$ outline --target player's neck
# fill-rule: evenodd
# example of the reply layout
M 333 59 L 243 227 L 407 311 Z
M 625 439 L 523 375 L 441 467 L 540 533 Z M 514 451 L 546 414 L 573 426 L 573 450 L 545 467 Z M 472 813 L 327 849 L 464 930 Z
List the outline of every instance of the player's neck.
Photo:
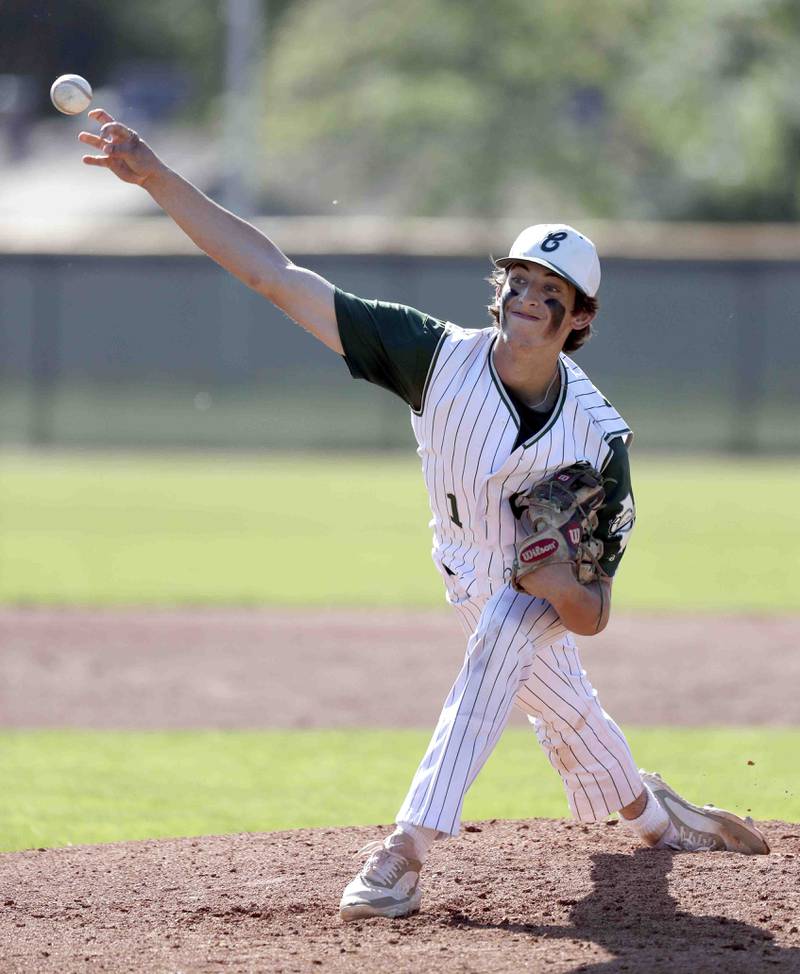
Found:
M 552 349 L 541 347 L 522 352 L 518 349 L 512 351 L 507 344 L 497 341 L 493 351 L 493 362 L 499 378 L 522 402 L 532 408 L 541 408 L 557 398 L 560 386 L 558 376 L 559 348 Z

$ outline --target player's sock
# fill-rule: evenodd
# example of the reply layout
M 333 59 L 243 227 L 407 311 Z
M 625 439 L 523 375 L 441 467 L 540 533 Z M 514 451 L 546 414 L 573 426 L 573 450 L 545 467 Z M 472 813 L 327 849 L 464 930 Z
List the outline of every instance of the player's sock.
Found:
M 620 815 L 620 821 L 627 826 L 634 830 L 647 845 L 654 846 L 664 843 L 677 835 L 675 828 L 667 814 L 653 795 L 649 788 L 645 784 L 645 792 L 647 796 L 647 801 L 644 811 L 637 817 L 629 820 Z
M 423 862 L 432 843 L 441 833 L 434 829 L 423 826 L 403 822 L 398 824 L 388 841 L 390 845 L 393 838 L 403 836 L 411 838 L 419 861 Z

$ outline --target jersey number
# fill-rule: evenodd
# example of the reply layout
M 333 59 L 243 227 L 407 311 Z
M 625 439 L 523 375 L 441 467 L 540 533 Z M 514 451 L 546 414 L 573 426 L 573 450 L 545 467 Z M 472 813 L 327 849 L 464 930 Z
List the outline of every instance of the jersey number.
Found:
M 455 495 L 451 493 L 447 493 L 446 495 L 449 501 L 450 507 L 450 517 L 453 523 L 459 527 L 463 526 L 459 518 L 459 514 L 457 506 L 457 501 Z

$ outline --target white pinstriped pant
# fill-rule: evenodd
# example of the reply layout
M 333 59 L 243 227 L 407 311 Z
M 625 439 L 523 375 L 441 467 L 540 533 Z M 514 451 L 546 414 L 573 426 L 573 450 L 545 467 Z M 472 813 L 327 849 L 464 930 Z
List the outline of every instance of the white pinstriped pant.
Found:
M 527 714 L 550 761 L 561 776 L 572 813 L 580 821 L 600 820 L 632 802 L 642 792 L 642 783 L 626 739 L 612 719 L 604 712 L 581 666 L 574 641 L 548 603 L 503 587 L 482 605 L 473 599 L 454 604 L 469 639 L 463 666 L 445 702 L 430 743 L 396 820 L 424 826 L 454 835 L 458 833 L 464 796 L 499 739 L 515 703 Z

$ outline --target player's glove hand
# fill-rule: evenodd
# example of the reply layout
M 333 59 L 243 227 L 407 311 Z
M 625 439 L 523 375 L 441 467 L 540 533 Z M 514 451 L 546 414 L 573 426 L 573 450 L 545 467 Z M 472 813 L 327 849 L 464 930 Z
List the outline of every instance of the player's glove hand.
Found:
M 519 591 L 524 591 L 519 581 L 545 564 L 567 563 L 573 565 L 577 581 L 587 584 L 603 574 L 599 561 L 603 551 L 603 543 L 593 535 L 598 523 L 597 512 L 606 498 L 601 476 L 588 462 L 582 461 L 563 468 L 537 484 L 523 497 L 516 502 L 525 509 L 521 516 L 521 523 L 528 533 L 522 542 L 518 544 L 511 577 L 512 587 Z

